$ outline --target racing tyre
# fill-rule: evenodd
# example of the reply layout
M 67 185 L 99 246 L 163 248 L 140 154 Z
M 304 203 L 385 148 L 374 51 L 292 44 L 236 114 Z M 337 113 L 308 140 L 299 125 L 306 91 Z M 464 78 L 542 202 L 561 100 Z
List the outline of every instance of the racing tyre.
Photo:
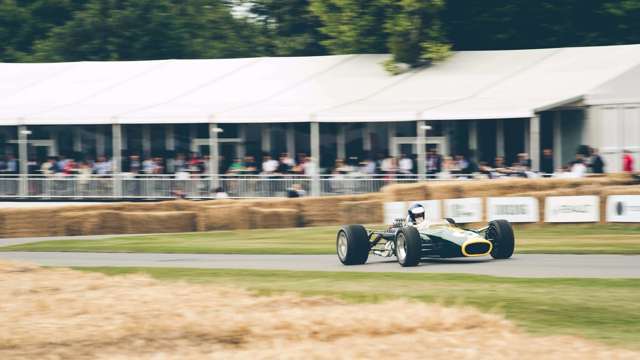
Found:
M 369 241 L 366 229 L 360 225 L 344 225 L 337 234 L 336 247 L 338 256 L 341 262 L 345 265 L 360 265 L 366 263 L 369 253 Z
M 396 236 L 396 254 L 400 265 L 404 267 L 415 266 L 419 264 L 421 256 L 421 238 L 417 229 L 411 226 L 406 226 L 399 231 Z
M 493 246 L 490 255 L 495 259 L 507 259 L 511 257 L 514 251 L 515 242 L 514 237 L 514 233 L 511 224 L 506 220 L 496 220 L 489 222 L 485 237 L 487 240 L 491 241 Z

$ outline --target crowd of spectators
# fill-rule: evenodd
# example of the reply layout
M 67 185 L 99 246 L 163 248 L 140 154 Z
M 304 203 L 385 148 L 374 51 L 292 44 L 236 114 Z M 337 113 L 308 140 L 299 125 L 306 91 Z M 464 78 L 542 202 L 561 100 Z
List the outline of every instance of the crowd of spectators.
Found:
M 425 170 L 427 178 L 436 178 L 440 179 L 482 177 L 490 178 L 513 177 L 581 177 L 588 173 L 605 173 L 605 164 L 597 149 L 583 145 L 578 148 L 574 160 L 561 166 L 554 167 L 554 158 L 552 149 L 544 149 L 540 161 L 540 172 L 531 171 L 531 159 L 527 153 L 517 154 L 516 160 L 507 165 L 504 157 L 498 156 L 491 162 L 481 161 L 476 163 L 471 156 L 460 154 L 452 156 L 444 156 L 431 149 L 426 154 Z M 321 169 L 313 159 L 304 153 L 297 154 L 295 158 L 286 153 L 281 153 L 276 159 L 265 153 L 259 160 L 250 155 L 232 160 L 221 173 L 228 175 L 256 175 L 267 176 L 328 174 L 333 178 L 367 176 L 399 177 L 416 175 L 418 171 L 416 154 L 401 154 L 397 157 L 380 154 L 374 158 L 368 155 L 363 158 L 351 157 L 344 159 L 336 159 L 333 166 Z M 193 153 L 187 155 L 178 153 L 172 158 L 154 157 L 143 158 L 136 154 L 123 158 L 122 171 L 127 176 L 173 174 L 179 179 L 184 179 L 209 173 L 209 157 Z M 34 161 L 28 162 L 30 174 L 41 174 L 45 176 L 77 176 L 82 177 L 105 176 L 113 173 L 114 165 L 111 159 L 101 155 L 95 160 L 78 161 L 65 157 L 51 157 L 40 165 Z M 13 155 L 9 155 L 0 160 L 0 174 L 18 174 L 19 162 Z M 625 150 L 623 156 L 623 172 L 633 172 L 634 160 L 631 152 Z

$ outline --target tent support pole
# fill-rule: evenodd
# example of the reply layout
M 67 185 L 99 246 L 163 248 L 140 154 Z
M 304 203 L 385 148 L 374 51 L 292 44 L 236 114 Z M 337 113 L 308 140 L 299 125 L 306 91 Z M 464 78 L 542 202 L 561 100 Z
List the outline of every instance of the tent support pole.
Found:
M 533 171 L 540 171 L 540 116 L 535 114 L 529 121 L 529 153 L 531 161 L 531 166 Z
M 165 150 L 171 151 L 175 151 L 175 144 L 174 125 L 172 124 L 166 124 L 165 127 Z
M 209 123 L 209 164 L 208 164 L 210 176 L 210 192 L 219 187 L 219 158 L 218 129 L 216 123 Z
M 151 157 L 151 131 L 150 126 L 149 124 L 145 124 L 143 125 L 142 126 L 142 142 L 143 156 L 145 159 Z
M 470 120 L 468 123 L 468 145 L 470 152 L 469 160 L 477 161 L 478 157 L 478 123 L 474 120 Z
M 113 196 L 116 198 L 122 198 L 122 180 L 121 176 L 122 152 L 122 128 L 120 124 L 112 124 L 112 151 L 113 173 Z
M 388 128 L 388 139 L 387 144 L 388 152 L 390 156 L 395 157 L 399 156 L 396 146 L 396 145 L 393 139 L 396 137 L 396 123 L 394 122 L 389 122 L 388 124 L 387 122 Z
M 425 141 L 426 121 L 422 120 L 417 121 L 416 133 L 417 163 L 417 167 L 418 177 L 421 181 L 425 179 L 426 167 L 426 160 Z
M 97 125 L 95 126 L 96 138 L 96 156 L 98 157 L 105 156 L 106 151 L 105 150 L 105 139 L 104 130 L 102 125 Z
M 261 127 L 261 149 L 263 153 L 267 153 L 270 157 L 271 155 L 272 148 L 271 139 L 271 124 L 262 124 Z
M 286 129 L 286 142 L 287 152 L 289 156 L 293 159 L 296 159 L 295 152 L 295 124 L 292 123 L 288 123 Z
M 504 125 L 504 121 L 503 119 L 499 119 L 497 120 L 496 121 L 496 156 L 504 157 L 505 155 L 505 142 Z
M 336 144 L 337 150 L 337 158 L 346 161 L 346 124 L 339 123 L 337 126 Z
M 310 145 L 312 164 L 311 194 L 313 196 L 319 196 L 321 187 L 320 184 L 320 176 L 319 172 L 320 168 L 320 124 L 314 121 L 310 123 Z
M 26 197 L 28 194 L 28 141 L 27 137 L 29 133 L 25 125 L 19 125 L 18 128 L 19 160 L 20 177 L 19 188 L 19 195 L 22 197 Z
M 553 161 L 555 169 L 561 168 L 563 164 L 562 157 L 562 120 L 560 111 L 554 112 L 553 127 Z

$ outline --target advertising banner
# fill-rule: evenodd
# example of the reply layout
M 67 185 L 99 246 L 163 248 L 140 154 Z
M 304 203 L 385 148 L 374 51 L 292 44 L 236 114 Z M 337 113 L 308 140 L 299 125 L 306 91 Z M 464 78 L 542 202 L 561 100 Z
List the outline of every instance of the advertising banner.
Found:
M 640 222 L 640 195 L 612 195 L 607 197 L 606 206 L 606 222 Z
M 461 198 L 459 199 L 452 199 L 444 200 L 445 217 L 453 218 L 458 223 L 466 223 L 479 222 L 483 221 L 483 215 L 482 198 Z
M 556 223 L 598 222 L 600 213 L 599 208 L 599 196 L 557 196 L 555 197 L 547 197 L 545 200 L 545 222 Z
M 392 224 L 394 220 L 400 218 L 404 219 L 407 215 L 407 202 L 384 202 L 384 224 L 388 225 Z
M 533 197 L 492 197 L 487 199 L 487 216 L 489 221 L 499 219 L 504 219 L 514 223 L 524 223 L 539 222 L 539 211 L 538 200 Z

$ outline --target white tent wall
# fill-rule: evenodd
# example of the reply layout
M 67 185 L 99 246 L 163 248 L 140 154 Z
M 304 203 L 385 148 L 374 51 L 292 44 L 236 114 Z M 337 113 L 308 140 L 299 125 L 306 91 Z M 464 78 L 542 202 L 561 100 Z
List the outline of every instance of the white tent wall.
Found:
M 640 170 L 640 166 L 638 163 L 640 160 L 640 103 L 636 104 L 632 104 L 611 106 L 592 106 L 588 112 L 588 129 L 585 135 L 592 145 L 599 149 L 605 161 L 607 167 L 606 172 L 617 172 L 622 171 L 622 163 L 623 151 L 627 150 L 631 151 L 633 156 L 636 161 L 634 162 L 635 170 Z

